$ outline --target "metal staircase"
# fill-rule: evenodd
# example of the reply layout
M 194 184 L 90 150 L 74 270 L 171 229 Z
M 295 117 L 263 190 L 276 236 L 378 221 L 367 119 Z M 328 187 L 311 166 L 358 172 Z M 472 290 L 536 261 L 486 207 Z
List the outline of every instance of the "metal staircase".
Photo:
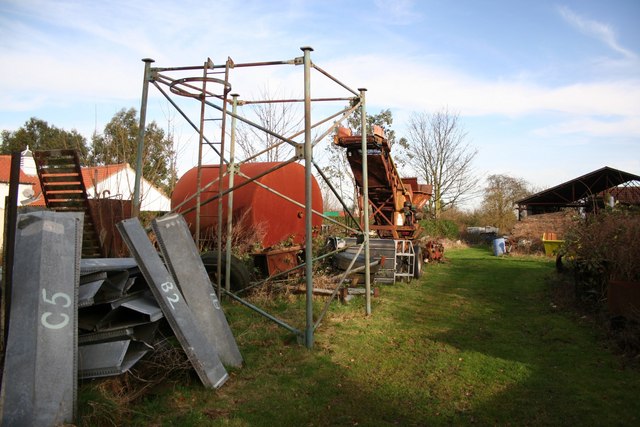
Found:
M 84 212 L 84 225 L 82 245 L 82 258 L 103 258 L 102 247 L 94 218 L 90 207 L 84 182 L 82 178 L 82 173 L 78 154 L 76 150 L 62 150 L 36 151 L 33 154 L 42 191 L 47 208 L 57 212 Z

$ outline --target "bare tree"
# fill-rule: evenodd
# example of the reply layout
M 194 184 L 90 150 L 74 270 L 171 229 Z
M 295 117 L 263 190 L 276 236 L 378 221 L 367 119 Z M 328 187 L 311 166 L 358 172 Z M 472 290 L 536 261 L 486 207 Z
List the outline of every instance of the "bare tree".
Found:
M 476 180 L 472 173 L 472 162 L 478 152 L 466 142 L 467 134 L 462 127 L 458 114 L 452 114 L 446 108 L 433 114 L 423 113 L 414 113 L 409 120 L 408 140 L 412 148 L 409 162 L 425 181 L 433 185 L 433 195 L 429 202 L 429 208 L 432 214 L 436 219 L 440 217 L 441 212 L 475 196 Z
M 270 93 L 269 87 L 264 87 L 260 92 L 260 99 L 266 102 L 251 105 L 244 108 L 252 108 L 256 123 L 268 130 L 282 136 L 287 137 L 300 130 L 304 118 L 300 113 L 299 105 L 291 102 L 275 102 L 278 98 L 277 93 Z M 257 157 L 255 161 L 277 162 L 289 159 L 293 154 L 293 147 L 280 139 L 253 126 L 240 124 L 237 129 L 237 145 L 242 154 L 242 158 L 249 158 L 266 149 L 270 149 Z
M 496 174 L 488 176 L 481 209 L 481 214 L 483 219 L 486 224 L 490 224 L 497 227 L 504 232 L 512 228 L 517 219 L 515 208 L 516 201 L 526 197 L 532 193 L 529 188 L 528 182 L 523 179 L 513 177 L 506 175 L 497 175 Z

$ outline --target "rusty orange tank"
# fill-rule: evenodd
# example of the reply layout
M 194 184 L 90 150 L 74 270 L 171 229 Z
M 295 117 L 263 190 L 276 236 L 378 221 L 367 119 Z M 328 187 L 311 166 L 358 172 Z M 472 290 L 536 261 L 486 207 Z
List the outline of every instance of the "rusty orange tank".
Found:
M 245 227 L 262 227 L 266 233 L 261 243 L 265 249 L 278 244 L 285 240 L 292 244 L 303 244 L 305 239 L 305 208 L 297 205 L 273 193 L 254 182 L 252 182 L 234 190 L 233 203 L 234 222 L 241 218 Z M 294 162 L 255 180 L 298 202 L 305 206 L 305 168 L 301 165 Z M 195 193 L 197 180 L 197 168 L 194 167 L 183 175 L 176 184 L 171 200 L 172 209 Z M 209 233 L 217 227 L 218 217 L 217 200 L 201 206 L 201 233 Z M 241 173 L 253 178 L 278 165 L 274 162 L 263 162 L 261 163 L 247 163 L 240 166 Z M 219 176 L 219 165 L 204 165 L 202 169 L 202 187 Z M 323 204 L 321 192 L 317 181 L 312 178 L 312 207 L 317 212 L 322 212 Z M 202 193 L 201 200 L 206 200 L 218 194 L 218 184 L 216 183 Z M 195 231 L 195 209 L 183 215 L 194 233 Z M 178 208 L 177 212 L 181 213 L 195 206 L 195 198 Z M 312 219 L 313 229 L 319 229 L 322 223 L 322 217 L 314 214 Z M 227 219 L 227 195 L 222 197 L 223 209 L 223 221 Z M 236 187 L 248 180 L 237 174 L 234 183 Z M 228 188 L 228 176 L 223 181 L 223 189 Z

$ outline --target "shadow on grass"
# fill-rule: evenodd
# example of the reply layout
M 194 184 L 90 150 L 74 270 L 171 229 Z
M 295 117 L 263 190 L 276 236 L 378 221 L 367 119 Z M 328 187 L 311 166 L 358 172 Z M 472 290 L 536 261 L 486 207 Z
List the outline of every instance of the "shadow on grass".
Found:
M 352 332 L 358 334 L 357 329 L 324 334 L 319 330 L 315 348 L 310 351 L 297 344 L 294 336 L 257 316 L 246 331 L 240 333 L 239 342 L 246 363 L 243 368 L 232 371 L 230 380 L 220 389 L 215 391 L 203 389 L 194 375 L 189 383 L 165 384 L 125 410 L 129 418 L 105 418 L 105 425 L 118 425 L 235 426 L 321 426 L 384 425 L 424 425 L 425 417 L 412 410 L 421 401 L 415 399 L 405 400 L 402 390 L 390 390 L 377 386 L 386 382 L 372 366 L 379 362 L 363 357 L 368 351 L 334 354 L 341 350 L 331 341 L 338 335 L 347 340 Z
M 424 280 L 384 287 L 373 303 L 373 316 L 363 317 L 362 300 L 356 300 L 348 306 L 335 305 L 316 334 L 315 346 L 311 352 L 296 344 L 291 335 L 261 317 L 233 308 L 228 314 L 247 365 L 232 372 L 231 378 L 219 391 L 204 390 L 198 383 L 162 390 L 130 408 L 132 418 L 124 420 L 128 425 L 235 426 L 306 426 L 465 425 L 637 425 L 640 373 L 621 370 L 616 358 L 604 349 L 591 329 L 550 306 L 543 279 L 553 271 L 553 262 L 538 258 L 492 257 L 489 251 L 475 248 L 451 253 L 447 264 L 428 266 Z M 303 311 L 297 307 L 292 315 L 301 320 Z
M 448 296 L 449 302 L 443 301 L 443 311 L 457 300 L 468 302 L 457 306 L 457 316 L 447 316 L 448 329 L 433 334 L 430 338 L 454 347 L 459 351 L 460 366 L 459 375 L 475 398 L 468 398 L 463 417 L 467 422 L 549 425 L 633 425 L 639 422 L 640 407 L 635 398 L 640 390 L 640 372 L 621 369 L 620 361 L 604 347 L 604 342 L 598 340 L 597 333 L 556 309 L 549 301 L 545 286 L 545 277 L 553 273 L 553 265 L 543 259 L 529 258 L 515 258 L 475 257 L 467 256 L 454 259 L 449 268 L 448 278 L 457 278 L 455 282 L 434 284 L 441 296 Z

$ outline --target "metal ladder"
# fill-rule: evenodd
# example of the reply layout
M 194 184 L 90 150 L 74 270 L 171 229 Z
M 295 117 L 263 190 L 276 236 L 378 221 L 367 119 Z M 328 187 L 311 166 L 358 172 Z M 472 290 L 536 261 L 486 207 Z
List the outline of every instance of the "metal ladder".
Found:
M 394 240 L 396 250 L 395 255 L 396 261 L 395 278 L 403 278 L 408 282 L 414 278 L 415 252 L 413 243 L 409 240 Z
M 204 64 L 203 69 L 202 85 L 200 98 L 201 104 L 201 111 L 199 127 L 198 168 L 197 188 L 198 190 L 208 183 L 201 183 L 201 171 L 203 156 L 203 146 L 206 145 L 213 149 L 220 158 L 219 165 L 219 182 L 217 186 L 218 191 L 224 190 L 221 186 L 223 176 L 222 172 L 225 161 L 224 157 L 226 128 L 227 96 L 231 89 L 229 82 L 229 69 L 233 67 L 233 62 L 230 58 L 226 61 L 224 71 L 215 71 L 214 65 L 210 59 Z M 222 100 L 222 110 L 219 117 L 209 118 L 205 118 L 206 108 L 206 100 L 208 96 L 212 96 Z M 200 202 L 201 204 L 201 195 L 199 190 L 196 197 L 196 219 L 194 239 L 196 243 L 196 246 L 200 247 L 201 236 L 200 233 L 200 221 L 202 216 Z M 205 136 L 205 124 L 210 121 L 220 123 L 220 137 L 218 141 L 209 141 Z M 215 94 L 207 89 L 207 82 L 222 85 L 223 91 L 223 95 Z M 224 79 L 210 77 L 213 75 L 224 75 Z M 218 199 L 218 205 L 222 201 Z M 217 213 L 220 214 L 220 208 Z

